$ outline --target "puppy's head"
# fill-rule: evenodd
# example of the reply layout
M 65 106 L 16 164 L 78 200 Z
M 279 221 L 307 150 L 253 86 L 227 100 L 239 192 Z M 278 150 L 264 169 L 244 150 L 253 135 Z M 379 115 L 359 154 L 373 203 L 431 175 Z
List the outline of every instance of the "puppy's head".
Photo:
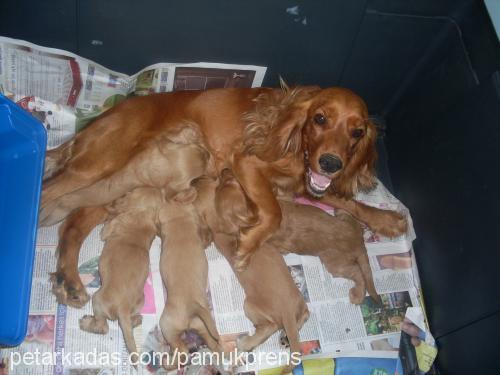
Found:
M 106 208 L 110 213 L 115 215 L 138 209 L 153 209 L 159 206 L 162 201 L 161 191 L 159 189 L 150 187 L 139 187 L 129 192 L 106 206 Z
M 217 217 L 217 231 L 228 234 L 236 234 L 241 228 L 250 227 L 256 225 L 258 220 L 257 213 L 257 209 L 254 203 L 249 200 L 238 182 L 230 170 L 226 169 L 221 173 L 220 182 L 215 193 L 215 206 Z
M 169 162 L 168 166 L 170 175 L 169 182 L 165 189 L 167 199 L 172 199 L 184 203 L 192 202 L 196 196 L 192 194 L 194 190 L 192 186 L 193 181 L 204 175 L 213 175 L 213 159 L 205 145 L 201 133 L 196 125 L 188 123 L 181 128 L 172 130 L 166 134 L 161 141 L 160 150 L 167 158 Z

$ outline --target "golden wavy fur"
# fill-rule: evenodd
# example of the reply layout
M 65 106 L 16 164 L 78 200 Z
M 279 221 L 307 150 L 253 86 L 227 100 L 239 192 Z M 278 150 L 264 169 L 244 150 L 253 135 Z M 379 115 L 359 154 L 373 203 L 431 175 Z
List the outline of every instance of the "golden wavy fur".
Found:
M 313 87 L 304 87 L 290 88 L 283 84 L 281 92 L 271 92 L 260 94 L 255 100 L 255 108 L 244 115 L 243 119 L 247 123 L 243 135 L 243 152 L 250 155 L 254 155 L 267 162 L 273 162 L 285 157 L 288 153 L 299 155 L 305 152 L 306 147 L 305 142 L 309 138 L 305 133 L 309 110 L 312 105 L 311 99 L 320 89 Z M 342 170 L 334 177 L 330 189 L 336 195 L 347 198 L 351 198 L 359 191 L 368 191 L 376 187 L 375 166 L 377 154 L 375 145 L 378 131 L 372 121 L 366 119 L 363 123 L 365 130 L 365 135 L 354 144 L 346 154 L 347 162 Z M 336 137 L 347 137 L 351 135 L 347 132 L 342 133 L 337 132 Z

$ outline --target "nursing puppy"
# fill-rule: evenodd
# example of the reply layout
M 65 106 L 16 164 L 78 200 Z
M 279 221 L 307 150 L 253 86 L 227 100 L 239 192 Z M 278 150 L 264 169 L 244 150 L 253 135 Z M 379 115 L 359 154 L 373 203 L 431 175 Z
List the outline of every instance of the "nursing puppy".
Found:
M 167 202 L 162 205 L 159 213 L 160 231 L 162 242 L 162 251 L 160 259 L 160 272 L 167 291 L 167 301 L 160 319 L 159 325 L 166 340 L 169 344 L 172 352 L 188 354 L 188 349 L 181 336 L 187 330 L 191 329 L 196 331 L 203 339 L 211 351 L 222 352 L 219 335 L 208 305 L 206 290 L 207 290 L 208 264 L 205 254 L 205 249 L 211 240 L 208 232 L 202 225 L 193 205 L 184 205 L 174 202 Z M 177 368 L 179 355 L 174 360 L 163 364 L 167 368 Z
M 296 287 L 282 256 L 273 246 L 266 243 L 255 254 L 247 269 L 241 272 L 234 271 L 245 292 L 244 310 L 246 315 L 253 323 L 256 329 L 255 333 L 251 336 L 246 336 L 238 340 L 237 346 L 240 351 L 250 351 L 263 342 L 279 329 L 284 329 L 290 343 L 290 352 L 300 356 L 299 331 L 309 316 L 309 311 L 303 297 Z M 196 183 L 198 194 L 195 205 L 203 221 L 212 231 L 216 246 L 228 260 L 234 270 L 237 247 L 237 236 L 239 229 L 253 225 L 255 220 L 254 207 L 244 194 L 239 184 L 232 176 L 231 172 L 225 171 L 222 175 L 220 184 L 214 189 L 214 183 L 207 180 L 201 180 Z M 284 373 L 290 371 L 293 366 L 285 367 Z
M 284 253 L 294 253 L 302 255 L 318 256 L 325 267 L 334 277 L 341 277 L 352 280 L 355 284 L 349 291 L 350 302 L 354 304 L 361 304 L 367 291 L 374 300 L 380 304 L 380 298 L 376 291 L 360 224 L 352 216 L 342 211 L 337 211 L 337 216 L 334 217 L 314 207 L 287 201 L 279 201 L 283 214 L 283 220 L 279 230 L 268 240 L 268 244 Z
M 99 262 L 99 271 L 101 279 L 101 288 L 92 296 L 92 304 L 94 315 L 86 315 L 80 319 L 80 329 L 93 333 L 104 334 L 108 333 L 108 325 L 107 320 L 118 320 L 129 353 L 137 353 L 137 349 L 133 335 L 133 328 L 142 323 L 142 317 L 140 311 L 144 303 L 144 286 L 149 270 L 149 251 L 152 242 L 158 231 L 158 209 L 164 200 L 161 190 L 152 188 L 138 188 L 115 202 L 110 210 L 117 215 L 104 226 L 101 236 L 105 243 Z

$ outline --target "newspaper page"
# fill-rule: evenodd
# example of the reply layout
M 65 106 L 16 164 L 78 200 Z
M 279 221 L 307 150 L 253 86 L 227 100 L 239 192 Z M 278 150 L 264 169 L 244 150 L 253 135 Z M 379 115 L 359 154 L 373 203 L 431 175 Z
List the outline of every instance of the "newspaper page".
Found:
M 376 287 L 382 299 L 382 306 L 377 305 L 367 296 L 360 306 L 350 304 L 348 294 L 353 281 L 332 276 L 323 266 L 318 258 L 291 254 L 284 257 L 296 285 L 302 293 L 311 313 L 300 333 L 301 349 L 304 354 L 303 369 L 333 374 L 334 366 L 369 366 L 373 369 L 392 365 L 397 357 L 400 338 L 399 328 L 408 307 L 421 307 L 420 285 L 412 245 L 415 235 L 408 210 L 380 184 L 373 192 L 358 195 L 358 200 L 377 207 L 397 210 L 406 214 L 410 222 L 408 234 L 392 240 L 375 235 L 365 228 L 364 237 Z M 55 147 L 69 139 L 95 117 L 131 95 L 147 95 L 151 93 L 219 87 L 255 87 L 262 83 L 266 68 L 249 65 L 233 65 L 208 63 L 178 64 L 163 63 L 150 66 L 131 76 L 109 70 L 91 61 L 64 51 L 42 47 L 26 42 L 0 37 L 0 92 L 30 112 L 44 123 L 48 133 L 49 148 Z M 81 310 L 56 303 L 49 277 L 56 267 L 57 226 L 38 230 L 27 339 L 17 348 L 0 348 L 0 365 L 6 374 L 62 374 L 66 375 L 101 374 L 167 374 L 160 361 L 151 360 L 152 353 L 164 353 L 170 351 L 157 324 L 167 298 L 158 268 L 161 244 L 157 237 L 150 250 L 150 273 L 144 289 L 145 299 L 142 324 L 133 331 L 140 351 L 149 355 L 149 360 L 136 368 L 130 366 L 121 331 L 116 322 L 110 322 L 107 335 L 88 334 L 79 328 L 79 319 L 92 311 L 91 301 Z M 238 336 L 254 332 L 254 327 L 243 311 L 244 293 L 227 261 L 213 245 L 206 250 L 209 265 L 208 296 L 214 318 L 226 349 L 234 348 Z M 103 245 L 97 227 L 83 244 L 79 260 L 79 272 L 89 294 L 95 293 L 100 285 L 98 262 Z M 235 371 L 242 374 L 275 374 L 280 363 L 278 355 L 289 350 L 281 332 L 277 332 L 253 352 L 277 353 L 278 362 L 250 362 Z M 194 332 L 187 332 L 184 338 L 192 352 L 202 352 L 208 349 Z M 204 367 L 191 365 L 173 373 L 183 374 L 201 374 Z M 333 208 L 315 204 L 329 213 L 334 214 Z
M 38 46 L 31 43 L 0 36 L 0 93 L 17 103 L 30 112 L 43 123 L 47 130 L 49 149 L 56 147 L 71 138 L 94 118 L 129 96 L 181 90 L 195 90 L 226 87 L 260 87 L 267 69 L 261 66 L 212 63 L 200 63 L 184 64 L 162 63 L 152 65 L 131 76 L 110 70 L 94 62 L 65 51 Z

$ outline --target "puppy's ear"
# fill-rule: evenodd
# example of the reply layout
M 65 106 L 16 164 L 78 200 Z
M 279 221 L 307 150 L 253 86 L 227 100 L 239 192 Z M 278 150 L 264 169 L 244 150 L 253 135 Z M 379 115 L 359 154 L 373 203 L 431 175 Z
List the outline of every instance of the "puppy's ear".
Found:
M 196 200 L 197 196 L 197 191 L 195 187 L 191 186 L 190 188 L 183 190 L 179 192 L 174 195 L 173 200 L 181 204 L 188 204 L 192 203 Z
M 233 206 L 233 219 L 237 224 L 239 228 L 246 228 L 254 226 L 258 223 L 257 206 L 250 200 L 245 196 L 238 202 L 240 203 Z
M 187 145 L 188 144 L 202 144 L 202 134 L 197 124 L 193 122 L 186 121 L 173 128 L 168 130 L 164 135 L 167 140 L 174 143 L 179 144 Z

